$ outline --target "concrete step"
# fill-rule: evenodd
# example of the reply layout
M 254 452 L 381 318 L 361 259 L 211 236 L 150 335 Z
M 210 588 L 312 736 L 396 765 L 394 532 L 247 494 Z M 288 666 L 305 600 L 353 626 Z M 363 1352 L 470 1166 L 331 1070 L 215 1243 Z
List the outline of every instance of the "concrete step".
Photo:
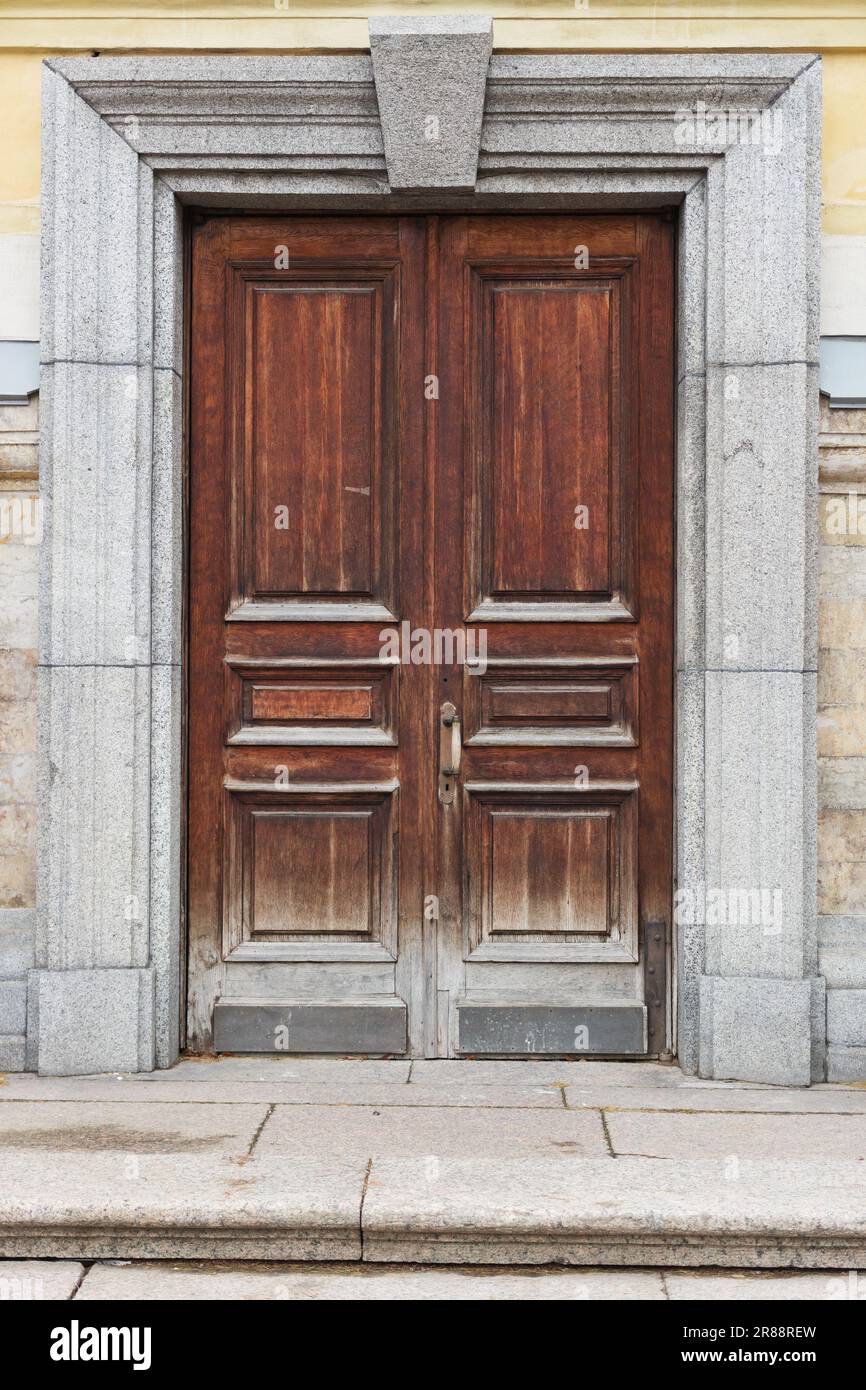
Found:
M 209 1142 L 188 1134 L 186 1152 L 138 1151 L 130 1132 L 130 1151 L 66 1154 L 6 1152 L 0 1165 L 0 1255 L 4 1258 L 318 1260 L 388 1263 L 780 1268 L 866 1268 L 866 1204 L 861 1163 L 746 1160 L 732 1154 L 712 1160 L 558 1158 L 493 1161 L 485 1157 L 444 1159 L 435 1155 L 365 1160 L 269 1153 L 247 1159 L 220 1151 L 222 1136 L 216 1131 Z M 216 1106 L 195 1107 L 213 1119 Z
M 762 1088 L 696 1082 L 673 1068 L 549 1063 L 411 1064 L 236 1059 L 214 1064 L 189 1062 L 158 1076 L 135 1078 L 0 1078 L 0 1256 L 8 1259 L 269 1261 L 340 1262 L 365 1265 L 840 1269 L 866 1269 L 866 1096 L 860 1087 Z

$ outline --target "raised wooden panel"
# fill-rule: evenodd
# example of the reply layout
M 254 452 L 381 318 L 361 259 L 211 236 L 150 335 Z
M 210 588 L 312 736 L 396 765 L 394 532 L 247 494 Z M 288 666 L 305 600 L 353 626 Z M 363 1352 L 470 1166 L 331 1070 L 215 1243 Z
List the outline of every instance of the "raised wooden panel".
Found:
M 368 686 L 289 684 L 275 679 L 271 684 L 249 682 L 250 718 L 257 722 L 293 722 L 355 720 L 368 721 L 372 714 L 372 688 Z
M 611 661 L 570 659 L 526 661 L 490 660 L 483 674 L 467 673 L 464 680 L 467 744 L 513 746 L 635 746 L 637 733 L 637 661 L 631 657 Z
M 229 791 L 230 836 L 226 912 L 226 955 L 242 943 L 273 942 L 355 942 L 392 950 L 397 936 L 393 896 L 395 839 L 394 824 L 396 794 L 351 790 L 308 790 L 301 787 L 271 792 Z
M 243 454 L 244 492 L 237 519 L 235 596 L 228 616 L 232 619 L 373 620 L 394 616 L 396 498 L 398 489 L 394 331 L 396 280 L 394 270 L 328 276 L 301 270 L 270 282 L 238 273 L 244 336 L 242 381 L 237 407 L 244 423 L 236 441 Z
M 522 946 L 533 945 L 532 960 L 637 959 L 637 792 L 634 786 L 575 789 L 535 786 L 483 790 L 469 786 L 467 792 L 466 861 L 470 902 L 469 943 L 472 958 L 527 959 Z
M 396 744 L 395 722 L 397 666 L 350 661 L 315 664 L 286 660 L 281 663 L 253 662 L 231 662 L 227 668 L 227 704 L 233 712 L 227 742 L 232 745 L 281 746 L 316 745 L 371 746 Z
M 633 484 L 628 465 L 631 448 L 629 354 L 623 342 L 623 319 L 630 309 L 626 272 L 586 275 L 559 266 L 474 266 L 469 351 L 470 383 L 467 608 L 472 618 L 497 621 L 624 620 L 634 617 L 632 585 L 634 515 L 631 503 Z

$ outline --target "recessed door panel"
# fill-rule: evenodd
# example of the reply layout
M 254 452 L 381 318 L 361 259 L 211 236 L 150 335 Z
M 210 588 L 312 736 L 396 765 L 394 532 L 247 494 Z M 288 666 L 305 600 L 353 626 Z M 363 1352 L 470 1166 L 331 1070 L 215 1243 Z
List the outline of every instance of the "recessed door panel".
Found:
M 465 683 L 466 739 L 471 745 L 532 746 L 628 746 L 636 743 L 638 668 L 634 658 L 627 657 L 620 660 L 583 660 L 569 657 L 558 661 L 497 659 L 489 660 L 485 670 Z
M 611 451 L 609 400 L 611 387 L 611 330 L 616 324 L 616 304 L 611 314 L 610 289 L 576 283 L 488 279 L 484 281 L 482 343 L 478 365 L 484 392 L 485 429 L 480 482 L 486 494 L 482 518 L 482 551 L 489 555 L 487 583 L 481 585 L 491 596 L 560 599 L 609 595 L 612 584 L 609 528 Z M 583 528 L 575 545 L 581 507 L 591 507 L 605 523 Z
M 374 550 L 381 469 L 381 366 L 383 358 L 381 286 L 300 284 L 283 287 L 247 286 L 250 350 L 246 363 L 253 532 L 245 537 L 251 562 L 252 588 L 255 596 L 371 595 L 375 582 Z

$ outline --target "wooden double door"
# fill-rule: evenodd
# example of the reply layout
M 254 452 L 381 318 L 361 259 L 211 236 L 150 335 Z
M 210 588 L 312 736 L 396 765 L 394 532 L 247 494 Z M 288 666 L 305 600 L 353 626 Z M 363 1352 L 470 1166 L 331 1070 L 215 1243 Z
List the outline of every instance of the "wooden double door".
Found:
M 188 1046 L 194 1050 L 435 1056 L 656 1055 L 669 1046 L 666 968 L 672 897 L 673 221 L 656 212 L 642 215 L 225 216 L 197 219 L 191 229 L 188 772 Z

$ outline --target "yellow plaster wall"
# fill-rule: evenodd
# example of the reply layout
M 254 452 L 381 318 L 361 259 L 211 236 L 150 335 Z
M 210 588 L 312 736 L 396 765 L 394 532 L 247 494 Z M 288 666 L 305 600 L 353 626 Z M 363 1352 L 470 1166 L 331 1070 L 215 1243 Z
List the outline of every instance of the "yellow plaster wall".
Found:
M 40 110 L 41 56 L 32 53 L 2 52 L 0 56 L 0 131 L 4 132 L 0 165 L 0 235 L 9 233 L 24 234 L 39 231 Z
M 863 235 L 866 231 L 866 52 L 836 53 L 824 56 L 823 209 L 823 226 L 826 233 L 841 235 Z
M 810 0 L 710 3 L 706 0 L 672 0 L 660 5 L 631 0 L 609 3 L 592 0 L 553 4 L 519 0 L 492 4 L 432 2 L 415 4 L 305 4 L 290 0 L 261 0 L 254 4 L 197 0 L 139 4 L 100 0 L 77 4 L 64 0 L 44 0 L 39 5 L 0 0 L 0 128 L 4 133 L 4 157 L 0 163 L 0 235 L 38 231 L 40 62 L 46 54 L 102 52 L 150 53 L 235 51 L 358 50 L 366 47 L 368 14 L 476 10 L 494 15 L 494 43 L 498 49 L 624 50 L 693 49 L 776 49 L 820 51 L 824 59 L 824 231 L 839 235 L 866 235 L 866 0 L 837 0 L 823 5 Z

